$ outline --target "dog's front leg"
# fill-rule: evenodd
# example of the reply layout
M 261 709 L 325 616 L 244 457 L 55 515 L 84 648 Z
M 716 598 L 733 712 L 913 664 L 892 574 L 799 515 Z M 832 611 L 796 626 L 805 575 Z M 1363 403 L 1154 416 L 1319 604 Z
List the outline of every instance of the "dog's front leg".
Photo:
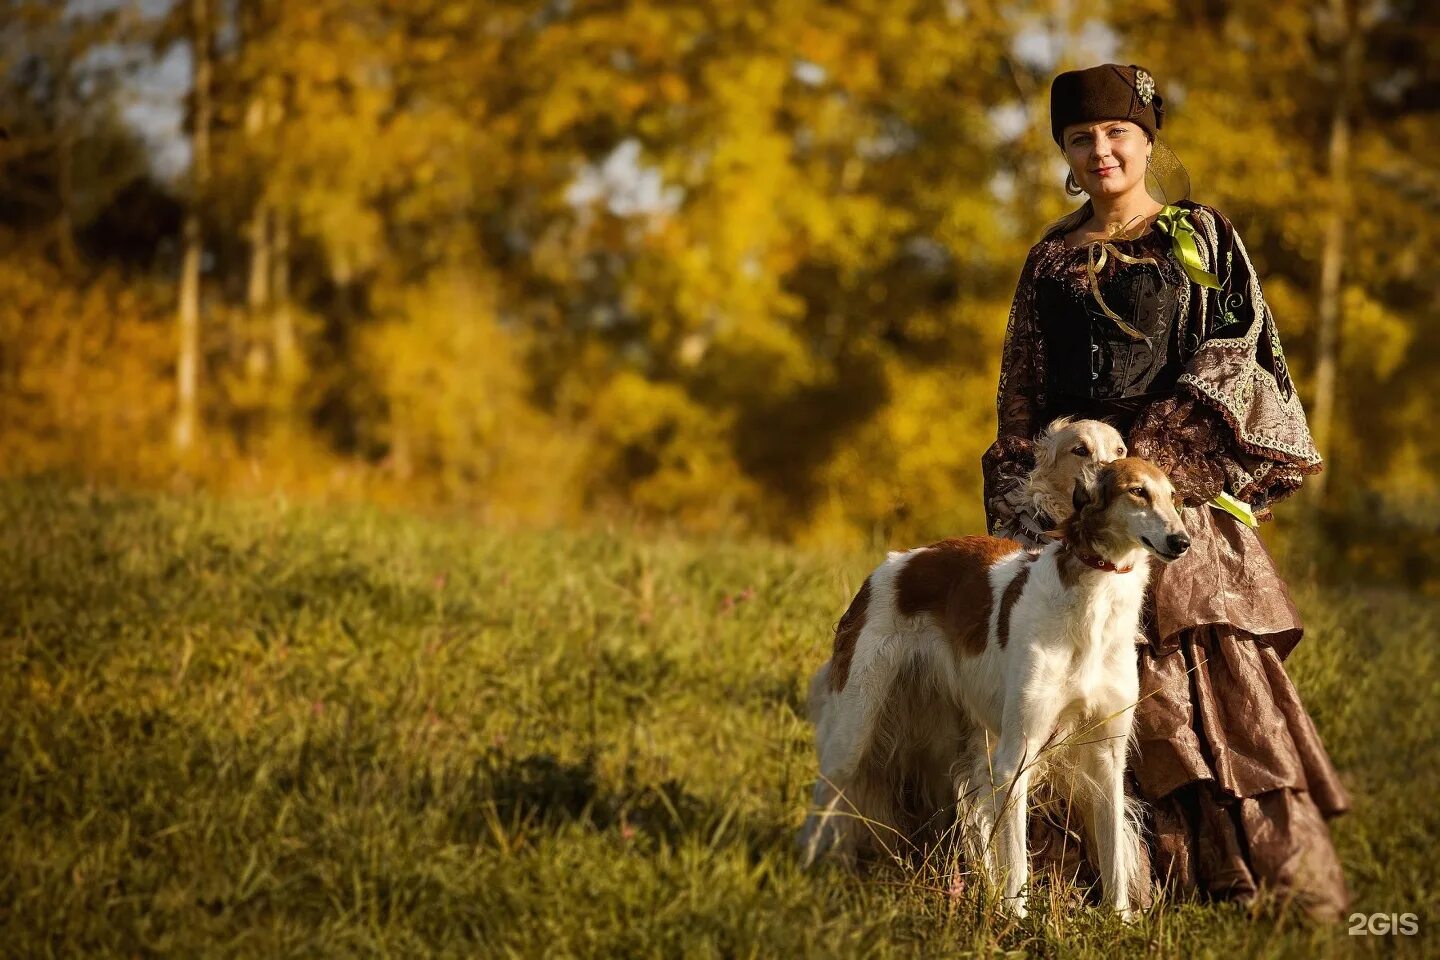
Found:
M 1124 777 L 1129 717 L 1128 711 L 1123 722 L 1113 721 L 1106 726 L 1101 738 L 1090 751 L 1089 771 L 1093 785 L 1086 798 L 1086 818 L 1098 861 L 1104 901 L 1127 920 L 1133 915 L 1130 906 L 1130 886 L 1140 852 L 1138 831 L 1127 811 L 1124 789 Z
M 1025 828 L 1028 811 L 1028 793 L 1033 756 L 1027 756 L 1026 738 L 1018 731 L 1013 734 L 1003 734 L 992 761 L 990 802 L 992 806 L 990 820 L 995 826 L 991 843 L 998 872 L 996 879 L 999 885 L 1004 907 L 1019 918 L 1026 915 L 1025 890 L 1028 879 L 1028 855 Z
M 988 732 L 981 727 L 971 734 L 961 759 L 954 769 L 954 787 L 962 846 L 966 857 L 974 869 L 993 879 L 998 875 L 993 843 L 996 806 L 993 802 L 991 742 Z
M 1025 680 L 1011 685 L 1007 696 L 1000 738 L 993 760 L 991 775 L 992 801 L 995 805 L 995 851 L 1000 873 L 1000 882 L 1006 908 L 1019 918 L 1026 915 L 1025 897 L 1028 880 L 1028 847 L 1027 840 L 1028 792 L 1041 751 L 1048 747 L 1058 719 L 1058 705 L 1045 693 L 1054 688 L 1053 669 L 1042 658 L 1038 661 L 1014 663 L 1012 677 Z

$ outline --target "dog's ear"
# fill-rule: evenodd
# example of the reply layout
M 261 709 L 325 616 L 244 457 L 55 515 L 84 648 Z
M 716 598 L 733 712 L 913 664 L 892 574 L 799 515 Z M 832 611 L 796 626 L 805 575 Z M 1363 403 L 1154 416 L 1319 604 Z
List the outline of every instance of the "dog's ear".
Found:
M 1075 513 L 1079 514 L 1083 508 L 1092 501 L 1092 496 L 1083 477 L 1076 479 L 1072 496 L 1072 506 Z
M 1035 458 L 1035 465 L 1032 475 L 1045 476 L 1054 467 L 1058 454 L 1058 431 L 1053 423 L 1037 437 L 1033 445 L 1033 450 Z
M 1098 472 L 1086 471 L 1081 478 L 1077 478 L 1072 496 L 1072 503 L 1076 514 L 1086 507 L 1103 512 L 1110 504 L 1116 473 L 1112 466 L 1108 464 L 1101 467 Z
M 1100 469 L 1094 482 L 1092 493 L 1092 498 L 1097 509 L 1103 511 L 1109 507 L 1117 476 L 1115 468 L 1112 464 L 1107 464 Z

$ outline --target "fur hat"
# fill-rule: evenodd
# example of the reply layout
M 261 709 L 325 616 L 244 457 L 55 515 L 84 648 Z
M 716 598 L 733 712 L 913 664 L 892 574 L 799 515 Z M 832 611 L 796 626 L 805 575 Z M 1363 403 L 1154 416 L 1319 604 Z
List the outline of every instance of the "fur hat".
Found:
M 1153 76 L 1143 68 L 1135 65 L 1126 66 L 1112 63 L 1059 74 L 1052 83 L 1050 100 L 1052 135 L 1057 144 L 1061 143 L 1064 127 L 1073 124 L 1104 120 L 1125 120 L 1135 123 L 1145 129 L 1152 139 L 1164 122 L 1164 101 L 1157 91 Z

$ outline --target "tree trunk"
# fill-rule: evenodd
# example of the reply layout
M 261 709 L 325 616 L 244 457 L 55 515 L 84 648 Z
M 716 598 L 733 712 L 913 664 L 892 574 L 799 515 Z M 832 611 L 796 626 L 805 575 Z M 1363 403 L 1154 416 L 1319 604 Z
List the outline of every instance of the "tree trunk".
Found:
M 286 383 L 294 382 L 299 368 L 299 351 L 290 296 L 290 263 L 289 259 L 290 225 L 285 215 L 277 212 L 273 219 L 273 267 L 271 293 L 273 298 L 272 321 L 273 346 L 279 378 Z
M 198 425 L 198 380 L 200 355 L 200 276 L 203 252 L 200 206 L 208 187 L 210 161 L 211 91 L 211 0 L 190 0 L 193 98 L 192 123 L 192 158 L 190 176 L 190 194 L 182 230 L 183 250 L 178 294 L 177 409 L 174 433 L 175 447 L 182 453 L 190 451 L 195 443 Z
M 270 306 L 271 262 L 271 210 L 266 200 L 263 184 L 257 184 L 257 194 L 248 228 L 250 259 L 247 289 L 247 307 L 253 316 L 265 311 Z M 263 132 L 265 109 L 264 100 L 257 96 L 252 98 L 247 108 L 244 125 L 247 138 L 253 142 Z
M 1321 261 L 1314 403 L 1311 429 L 1317 447 L 1324 456 L 1329 452 L 1335 415 L 1339 344 L 1342 324 L 1343 270 L 1346 224 L 1350 202 L 1350 150 L 1351 112 L 1364 44 L 1363 31 L 1347 0 L 1331 0 L 1331 12 L 1337 27 L 1342 31 L 1337 90 L 1331 119 L 1328 162 L 1330 197 Z M 1326 494 L 1328 473 L 1323 471 L 1311 480 L 1318 498 L 1323 500 Z
M 57 145 L 56 170 L 59 211 L 56 224 L 57 255 L 60 266 L 68 274 L 73 274 L 79 261 L 75 237 L 74 215 L 75 199 L 74 164 L 76 116 L 71 104 L 69 66 L 68 62 L 60 79 L 61 89 L 57 122 Z
M 250 250 L 250 261 L 247 291 L 247 305 L 252 314 L 259 314 L 267 310 L 271 303 L 272 255 L 271 210 L 263 201 L 256 204 L 248 229 Z

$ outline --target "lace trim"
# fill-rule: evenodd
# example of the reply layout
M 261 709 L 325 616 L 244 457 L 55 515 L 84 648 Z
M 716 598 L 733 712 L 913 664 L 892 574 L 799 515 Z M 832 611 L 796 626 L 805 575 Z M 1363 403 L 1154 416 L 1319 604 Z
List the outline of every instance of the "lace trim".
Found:
M 1250 297 L 1252 321 L 1243 337 L 1204 340 L 1202 346 L 1208 350 L 1225 351 L 1233 349 L 1245 353 L 1244 375 L 1232 398 L 1197 375 L 1187 372 L 1180 376 L 1179 383 L 1219 407 L 1242 449 L 1257 456 L 1278 452 L 1294 458 L 1307 474 L 1320 472 L 1322 461 L 1305 429 L 1304 443 L 1292 443 L 1272 434 L 1244 429 L 1242 418 L 1254 400 L 1257 376 L 1264 376 L 1272 384 L 1286 421 L 1305 423 L 1303 405 L 1289 378 L 1273 317 L 1261 291 L 1259 279 L 1240 236 L 1237 231 L 1232 235 L 1248 273 L 1247 291 Z M 1209 268 L 1218 273 L 1217 256 L 1205 248 L 1219 249 L 1218 223 L 1209 210 L 1202 207 L 1195 211 L 1206 244 L 1199 245 Z M 1254 359 L 1262 330 L 1266 327 L 1277 370 L 1269 371 Z M 1229 283 L 1229 270 L 1223 281 Z
M 1313 448 L 1289 444 L 1279 439 L 1256 432 L 1247 433 L 1238 421 L 1241 413 L 1221 392 L 1204 381 L 1190 374 L 1182 374 L 1178 382 L 1216 405 L 1235 434 L 1237 441 L 1245 451 L 1258 456 L 1266 456 L 1279 452 L 1294 458 L 1295 465 L 1304 468 L 1307 474 L 1321 472 L 1323 462 Z M 1238 398 L 1247 402 L 1253 394 L 1253 384 L 1241 385 Z M 1298 402 L 1285 406 L 1285 413 L 1303 416 L 1303 409 Z

